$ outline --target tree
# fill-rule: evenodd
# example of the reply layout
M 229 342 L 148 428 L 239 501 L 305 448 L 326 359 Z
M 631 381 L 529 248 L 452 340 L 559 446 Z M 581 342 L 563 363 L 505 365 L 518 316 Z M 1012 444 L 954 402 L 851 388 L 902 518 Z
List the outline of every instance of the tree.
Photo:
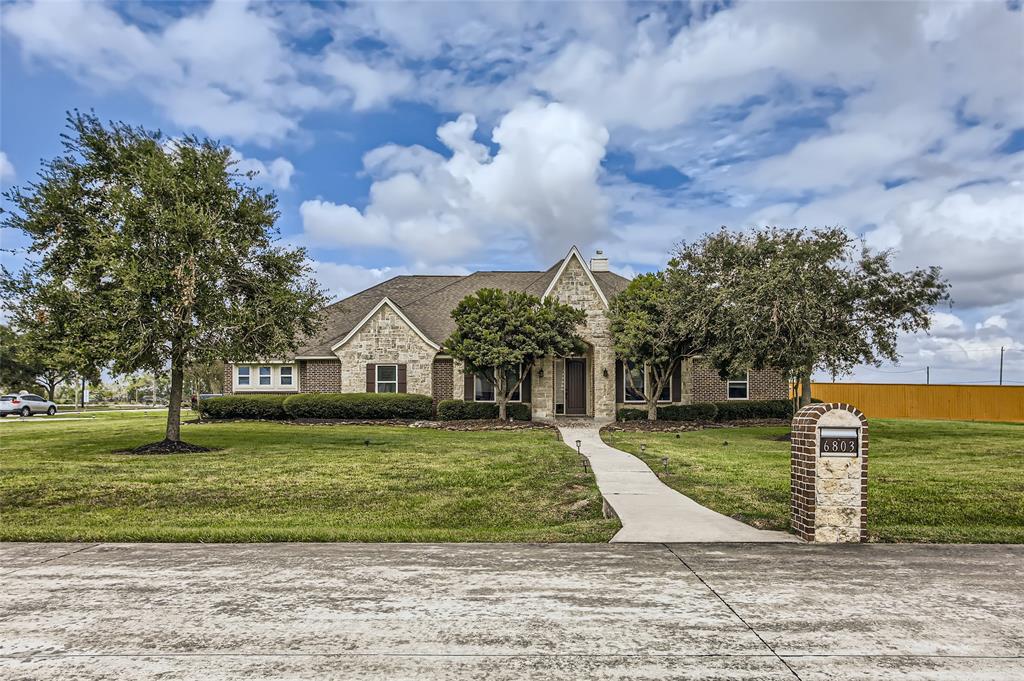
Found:
M 463 362 L 466 370 L 484 375 L 494 385 L 500 420 L 507 419 L 507 403 L 529 373 L 537 359 L 549 355 L 568 355 L 581 351 L 582 341 L 576 331 L 585 318 L 584 312 L 549 297 L 544 300 L 526 293 L 496 289 L 482 289 L 460 301 L 451 314 L 457 328 L 445 343 L 445 351 Z
M 679 246 L 668 270 L 712 283 L 715 314 L 711 322 L 719 341 L 707 353 L 708 358 L 723 375 L 734 368 L 777 368 L 800 380 L 802 406 L 810 403 L 810 376 L 818 369 L 837 375 L 847 373 L 857 364 L 879 365 L 886 360 L 898 362 L 898 335 L 929 330 L 933 305 L 948 298 L 948 286 L 938 267 L 919 268 L 906 272 L 893 271 L 891 251 L 872 251 L 841 228 L 803 229 L 765 228 L 744 234 L 722 230 L 691 245 Z
M 0 355 L 0 384 L 15 389 L 35 389 L 42 388 L 49 400 L 54 401 L 59 386 L 74 380 L 78 369 L 74 358 L 61 350 L 58 343 L 53 342 L 46 329 L 32 328 L 20 334 L 5 325 L 2 331 Z M 98 372 L 91 372 L 89 376 L 98 375 Z
M 631 390 L 643 394 L 646 404 L 648 420 L 656 420 L 659 397 L 670 384 L 672 376 L 681 363 L 701 353 L 711 341 L 706 321 L 710 313 L 701 303 L 709 298 L 699 287 L 699 282 L 689 280 L 683 281 L 684 273 L 676 272 L 675 288 L 668 286 L 664 272 L 636 276 L 623 292 L 614 297 L 608 312 L 615 351 L 624 364 L 624 378 Z M 645 377 L 642 391 L 636 384 L 629 366 L 642 367 Z
M 69 114 L 69 132 L 62 136 L 64 154 L 44 164 L 37 182 L 5 193 L 15 210 L 5 216 L 2 226 L 21 230 L 31 239 L 25 276 L 34 279 L 15 304 L 26 314 L 63 324 L 62 348 L 86 347 L 92 355 L 110 361 L 116 374 L 169 371 L 171 388 L 165 439 L 156 449 L 189 449 L 180 440 L 180 410 L 184 370 L 188 365 L 229 357 L 271 357 L 294 349 L 297 335 L 314 333 L 323 295 L 309 278 L 310 268 L 304 251 L 276 245 L 276 196 L 259 192 L 234 170 L 230 148 L 192 136 L 171 140 L 156 132 L 122 123 L 103 124 L 93 115 Z
M 21 351 L 20 336 L 7 325 L 0 324 L 0 389 L 7 391 L 27 390 L 33 387 L 39 370 L 34 364 L 25 361 L 25 358 Z

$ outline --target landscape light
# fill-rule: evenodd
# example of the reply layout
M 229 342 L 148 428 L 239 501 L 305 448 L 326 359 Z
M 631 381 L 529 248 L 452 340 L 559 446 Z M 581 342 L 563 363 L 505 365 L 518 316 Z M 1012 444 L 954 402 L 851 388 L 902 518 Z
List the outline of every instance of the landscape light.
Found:
M 578 452 L 578 454 L 582 455 L 581 450 L 581 440 L 576 440 L 575 442 Z

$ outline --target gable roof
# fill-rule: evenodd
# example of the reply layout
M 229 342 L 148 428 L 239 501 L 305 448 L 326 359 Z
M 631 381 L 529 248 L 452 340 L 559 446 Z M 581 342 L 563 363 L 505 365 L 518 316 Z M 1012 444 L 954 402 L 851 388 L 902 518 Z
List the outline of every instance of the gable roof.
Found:
M 387 306 L 391 309 L 425 342 L 436 350 L 440 350 L 440 345 L 432 341 L 414 324 L 409 319 L 386 295 L 369 313 L 339 341 L 331 346 L 332 352 L 342 346 L 350 340 L 382 307 Z
M 576 259 L 579 263 L 599 295 L 606 309 L 609 307 L 609 302 L 586 262 L 583 259 L 576 246 L 573 246 L 570 251 L 562 262 L 556 273 L 550 282 L 542 297 L 545 298 L 552 292 L 571 260 Z
M 574 246 L 567 256 L 544 271 L 480 271 L 467 275 L 404 275 L 395 277 L 327 306 L 322 312 L 320 333 L 301 341 L 295 356 L 301 358 L 319 358 L 334 357 L 333 349 L 343 344 L 384 305 L 388 304 L 419 334 L 432 346 L 440 347 L 456 327 L 449 314 L 462 299 L 483 288 L 496 288 L 508 291 L 521 291 L 541 297 L 548 295 L 572 256 L 578 258 L 605 303 L 628 286 L 629 280 L 612 272 L 591 272 Z

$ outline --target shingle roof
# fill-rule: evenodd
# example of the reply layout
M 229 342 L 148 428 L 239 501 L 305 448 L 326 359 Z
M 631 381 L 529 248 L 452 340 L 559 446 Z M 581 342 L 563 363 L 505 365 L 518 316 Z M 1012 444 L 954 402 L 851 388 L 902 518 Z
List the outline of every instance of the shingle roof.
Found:
M 323 310 L 321 332 L 302 343 L 296 353 L 298 357 L 333 356 L 331 347 L 351 331 L 384 297 L 388 297 L 428 338 L 441 345 L 455 329 L 450 313 L 463 298 L 483 288 L 497 288 L 508 291 L 521 291 L 541 296 L 562 263 L 561 259 L 545 271 L 480 271 L 464 276 L 442 275 L 404 275 L 395 277 L 330 305 Z M 593 272 L 594 277 L 609 300 L 626 288 L 630 280 L 611 272 Z

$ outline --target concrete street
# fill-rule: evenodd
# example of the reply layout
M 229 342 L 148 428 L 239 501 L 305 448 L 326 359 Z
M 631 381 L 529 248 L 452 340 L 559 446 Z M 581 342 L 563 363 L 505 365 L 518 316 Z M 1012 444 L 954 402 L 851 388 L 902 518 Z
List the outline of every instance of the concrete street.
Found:
M 201 679 L 266 678 L 416 679 L 429 678 L 506 679 L 1022 679 L 1024 670 L 1024 546 L 716 544 L 493 545 L 341 544 L 189 545 L 174 544 L 7 544 L 0 544 L 0 679 Z

